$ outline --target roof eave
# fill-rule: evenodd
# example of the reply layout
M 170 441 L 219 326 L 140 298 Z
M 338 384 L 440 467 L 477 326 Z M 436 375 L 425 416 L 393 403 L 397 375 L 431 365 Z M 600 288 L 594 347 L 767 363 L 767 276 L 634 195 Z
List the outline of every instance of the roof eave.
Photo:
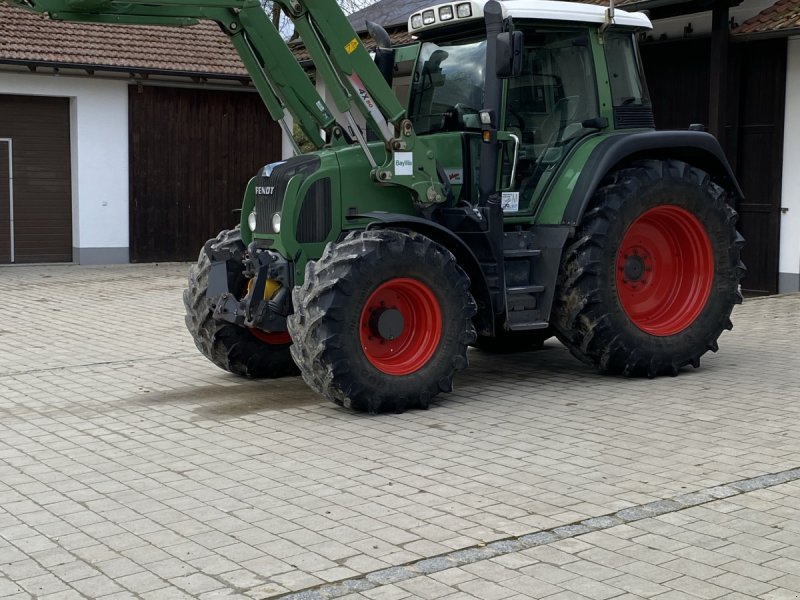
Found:
M 126 73 L 131 74 L 176 77 L 184 77 L 192 79 L 212 79 L 238 81 L 244 83 L 251 81 L 247 74 L 240 74 L 162 69 L 104 65 L 89 63 L 80 63 L 57 61 L 47 61 L 27 59 L 8 59 L 0 58 L 0 64 L 38 68 L 72 69 L 85 71 L 100 72 Z
M 711 11 L 714 3 L 710 0 L 634 0 L 618 7 L 621 9 L 630 12 L 645 11 L 652 12 L 665 11 L 674 12 L 678 14 L 693 14 L 699 12 Z M 728 0 L 728 5 L 732 7 L 740 5 L 744 0 Z M 661 18 L 657 13 L 650 18 L 656 20 Z M 685 10 L 678 9 L 681 5 L 685 5 Z
M 800 35 L 800 26 L 788 28 L 744 33 L 733 33 L 731 37 L 731 41 L 742 42 L 754 39 L 766 39 L 788 37 Z

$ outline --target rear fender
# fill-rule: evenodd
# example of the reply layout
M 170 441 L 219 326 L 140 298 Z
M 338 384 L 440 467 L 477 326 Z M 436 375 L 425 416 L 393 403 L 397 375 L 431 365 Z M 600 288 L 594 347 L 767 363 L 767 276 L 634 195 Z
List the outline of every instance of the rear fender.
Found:
M 744 197 L 741 189 L 718 141 L 708 133 L 696 131 L 649 131 L 644 132 L 609 136 L 598 143 L 590 153 L 570 193 L 562 214 L 560 223 L 573 226 L 580 223 L 592 197 L 606 175 L 637 160 L 646 159 L 675 159 L 683 161 L 709 173 L 713 181 L 725 189 L 732 202 L 740 202 Z

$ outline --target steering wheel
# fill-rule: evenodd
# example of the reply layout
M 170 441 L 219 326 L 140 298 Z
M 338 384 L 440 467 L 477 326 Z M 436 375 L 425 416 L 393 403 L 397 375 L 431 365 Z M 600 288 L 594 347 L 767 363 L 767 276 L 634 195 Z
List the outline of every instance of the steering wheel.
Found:
M 465 118 L 469 115 L 478 115 L 479 111 L 463 103 L 458 103 L 448 109 L 443 113 L 442 124 L 442 130 L 449 131 L 462 131 L 466 126 L 466 122 Z

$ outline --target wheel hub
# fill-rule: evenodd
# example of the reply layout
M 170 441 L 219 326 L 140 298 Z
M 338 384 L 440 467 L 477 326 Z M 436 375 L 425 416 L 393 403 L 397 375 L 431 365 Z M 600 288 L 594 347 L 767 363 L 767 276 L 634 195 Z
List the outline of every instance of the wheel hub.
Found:
M 649 255 L 645 252 L 635 248 L 628 254 L 623 254 L 620 269 L 623 275 L 623 282 L 635 287 L 640 283 L 645 284 L 648 280 L 644 278 L 647 271 L 652 271 L 652 266 L 648 263 Z
M 374 311 L 370 317 L 370 330 L 373 335 L 389 341 L 396 339 L 402 334 L 405 324 L 402 313 L 395 307 L 390 308 L 380 307 Z

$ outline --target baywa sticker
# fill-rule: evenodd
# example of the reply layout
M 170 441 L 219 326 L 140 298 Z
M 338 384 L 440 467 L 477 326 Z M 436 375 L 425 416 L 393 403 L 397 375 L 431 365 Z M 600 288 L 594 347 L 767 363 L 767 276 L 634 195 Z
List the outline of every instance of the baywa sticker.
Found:
M 519 212 L 519 192 L 502 192 L 501 201 L 502 210 L 505 212 Z
M 453 185 L 459 185 L 463 184 L 463 168 L 445 168 L 444 170 L 449 183 Z
M 413 175 L 413 153 L 409 152 L 396 152 L 394 160 L 394 167 L 395 175 Z

